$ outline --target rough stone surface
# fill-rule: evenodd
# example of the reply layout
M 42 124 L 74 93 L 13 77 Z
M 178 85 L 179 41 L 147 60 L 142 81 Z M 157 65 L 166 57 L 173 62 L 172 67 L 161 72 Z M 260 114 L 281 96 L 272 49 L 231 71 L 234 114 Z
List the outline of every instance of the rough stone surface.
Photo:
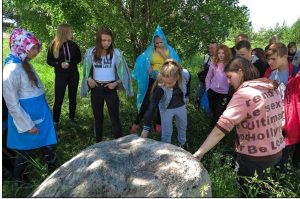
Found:
M 190 153 L 174 145 L 164 143 L 150 139 L 140 138 L 136 135 L 130 135 L 115 140 L 102 142 L 91 146 L 87 148 L 60 167 L 47 178 L 29 197 L 211 197 L 210 179 L 206 170 L 200 162 L 195 160 Z

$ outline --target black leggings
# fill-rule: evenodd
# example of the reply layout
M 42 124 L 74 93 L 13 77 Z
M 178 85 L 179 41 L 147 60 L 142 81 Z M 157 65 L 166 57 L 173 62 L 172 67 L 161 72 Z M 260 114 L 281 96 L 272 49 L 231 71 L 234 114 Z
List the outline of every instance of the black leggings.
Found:
M 34 152 L 37 150 L 16 150 L 16 156 L 14 168 L 14 177 L 18 180 L 22 181 L 22 178 L 25 170 L 29 162 L 30 162 L 32 158 L 31 154 L 36 154 L 32 152 Z M 50 167 L 55 164 L 56 157 L 55 154 L 52 149 L 51 146 L 45 146 L 38 149 L 42 155 L 42 160 Z
M 69 118 L 74 120 L 76 108 L 76 100 L 77 92 L 79 81 L 79 75 L 78 71 L 76 71 L 70 74 L 56 74 L 55 79 L 55 100 L 53 108 L 53 118 L 54 122 L 59 122 L 60 115 L 61 113 L 61 109 L 63 102 L 66 89 L 67 85 L 68 87 L 69 107 Z
M 207 92 L 209 102 L 209 106 L 211 110 L 213 116 L 212 125 L 213 123 L 213 127 L 217 122 L 219 118 L 222 114 L 226 108 L 226 107 L 228 103 L 228 94 L 221 94 L 216 92 L 211 89 L 210 88 Z
M 112 125 L 113 130 L 115 134 L 115 138 L 118 138 L 122 136 L 122 128 L 121 123 L 119 117 L 119 98 L 116 89 L 112 90 L 99 85 L 91 90 L 91 102 L 93 111 L 94 119 L 95 132 L 96 142 L 98 142 L 102 141 L 103 123 L 104 118 L 103 114 L 104 102 L 105 101 L 107 106 Z
M 148 108 L 150 101 L 151 97 L 151 93 L 152 87 L 155 81 L 153 78 L 149 78 L 148 88 L 142 103 L 138 114 L 137 114 L 136 118 L 134 122 L 136 124 L 140 124 L 140 122 L 143 118 Z M 157 109 L 156 112 L 157 114 L 156 123 L 160 125 L 161 123 L 161 119 L 159 109 Z
M 15 153 L 14 151 L 8 148 L 7 147 L 7 128 L 2 128 L 2 168 L 7 170 L 11 172 L 13 172 L 14 165 Z
M 249 190 L 248 188 L 251 183 L 246 180 L 245 177 L 254 177 L 255 173 L 256 172 L 258 176 L 258 179 L 263 179 L 265 175 L 264 176 L 264 171 L 268 168 L 272 168 L 275 164 L 279 162 L 281 157 L 276 158 L 278 159 L 267 161 L 257 161 L 259 162 L 249 160 L 241 155 L 237 153 L 236 162 L 237 180 L 238 184 L 238 188 L 240 192 L 240 197 L 244 198 L 249 197 L 247 194 Z M 256 197 L 268 197 L 263 194 L 259 193 Z

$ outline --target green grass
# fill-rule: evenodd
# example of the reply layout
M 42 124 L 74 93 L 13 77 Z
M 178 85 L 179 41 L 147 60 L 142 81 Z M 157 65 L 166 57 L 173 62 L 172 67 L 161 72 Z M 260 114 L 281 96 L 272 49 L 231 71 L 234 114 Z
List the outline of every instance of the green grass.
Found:
M 78 102 L 76 116 L 79 123 L 71 126 L 68 122 L 68 98 L 66 92 L 61 115 L 61 125 L 57 133 L 58 139 L 58 143 L 55 148 L 57 155 L 58 165 L 61 165 L 83 150 L 87 147 L 94 144 L 93 125 L 93 119 L 90 98 L 81 98 L 78 91 Z M 212 150 L 202 158 L 202 163 L 208 171 L 212 182 L 212 189 L 213 197 L 238 197 L 238 193 L 235 179 L 234 164 L 232 157 L 227 155 L 233 152 L 235 134 L 233 133 L 227 136 Z M 210 120 L 204 112 L 198 110 L 191 99 L 187 106 L 188 112 L 188 122 L 187 137 L 189 145 L 189 150 L 191 153 L 195 152 L 205 139 L 210 132 L 209 122 Z M 299 173 L 279 175 L 271 172 L 268 179 L 264 181 L 253 180 L 254 190 L 258 191 L 261 184 L 266 183 L 271 187 L 269 195 L 275 197 L 291 197 L 300 196 L 300 186 Z M 2 190 L 2 197 L 27 197 L 48 175 L 46 167 L 37 157 L 27 169 L 32 179 L 32 183 L 20 188 L 16 187 L 14 181 L 10 179 L 2 181 L 3 185 Z M 32 62 L 32 63 L 39 75 L 45 86 L 46 95 L 49 105 L 52 110 L 54 99 L 54 69 L 46 64 L 46 46 L 41 53 Z M 122 123 L 124 135 L 128 135 L 130 126 L 136 115 L 136 96 L 132 97 L 125 96 L 123 92 L 119 92 L 120 100 L 120 118 Z M 189 59 L 183 61 L 182 65 L 192 73 L 191 94 L 192 96 L 198 82 L 196 74 L 199 70 L 203 56 L 198 53 Z M 113 134 L 107 110 L 105 107 L 104 117 L 105 115 L 104 126 L 104 140 L 109 140 L 113 139 Z M 8 39 L 3 40 L 3 58 L 8 54 Z M 160 140 L 156 133 L 151 133 L 150 137 L 156 140 Z M 172 142 L 176 145 L 176 129 L 173 135 Z M 81 66 L 79 66 L 80 70 L 80 75 L 82 78 Z M 136 84 L 134 81 L 134 89 L 136 92 Z M 251 196 L 256 197 L 255 192 Z

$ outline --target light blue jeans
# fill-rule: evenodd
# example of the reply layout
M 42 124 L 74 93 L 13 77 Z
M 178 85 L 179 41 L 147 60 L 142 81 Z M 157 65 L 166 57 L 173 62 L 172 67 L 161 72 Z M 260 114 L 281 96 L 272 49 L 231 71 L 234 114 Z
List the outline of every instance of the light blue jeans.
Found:
M 162 142 L 171 143 L 171 140 L 173 128 L 173 117 L 175 117 L 175 121 L 178 134 L 178 136 L 177 136 L 179 144 L 184 145 L 186 141 L 187 118 L 187 114 L 186 105 L 180 106 L 182 107 L 171 109 L 167 109 L 160 111 L 161 119 L 161 127 L 162 131 L 161 140 Z

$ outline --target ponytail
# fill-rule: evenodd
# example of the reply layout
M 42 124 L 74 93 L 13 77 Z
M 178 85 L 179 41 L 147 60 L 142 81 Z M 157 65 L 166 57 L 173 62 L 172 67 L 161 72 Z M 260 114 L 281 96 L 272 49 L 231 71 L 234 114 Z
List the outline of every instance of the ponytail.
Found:
M 38 85 L 38 80 L 35 74 L 32 69 L 31 65 L 29 64 L 27 59 L 25 59 L 22 63 L 22 65 L 25 71 L 26 72 L 29 79 L 36 87 L 40 87 Z

